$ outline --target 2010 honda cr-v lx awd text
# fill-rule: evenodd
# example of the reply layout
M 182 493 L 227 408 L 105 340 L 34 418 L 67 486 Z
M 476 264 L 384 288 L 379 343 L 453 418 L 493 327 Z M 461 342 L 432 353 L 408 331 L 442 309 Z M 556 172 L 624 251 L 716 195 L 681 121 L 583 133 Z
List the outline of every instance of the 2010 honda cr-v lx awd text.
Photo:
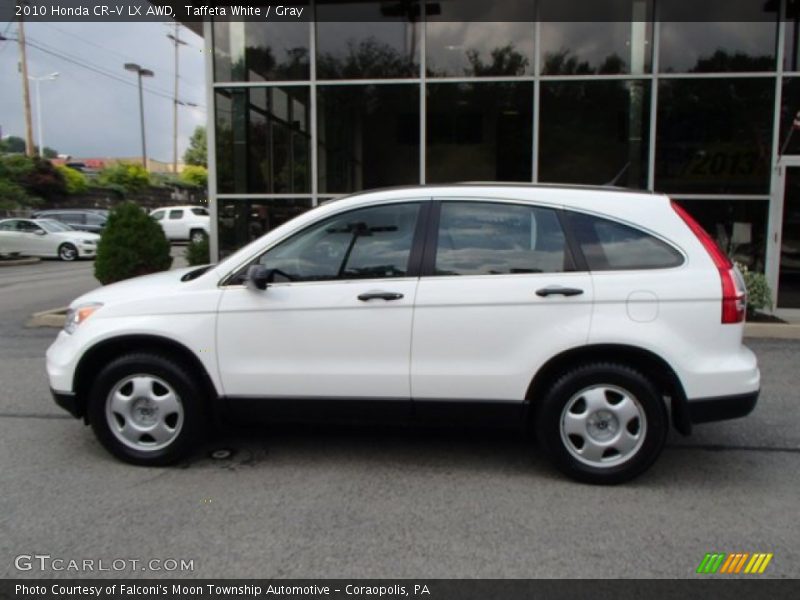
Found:
M 340 418 L 400 422 L 485 423 L 529 426 L 557 467 L 577 480 L 615 484 L 640 474 L 654 462 L 664 446 L 670 423 L 686 435 L 693 424 L 742 416 L 754 409 L 761 381 L 754 354 L 742 345 L 746 294 L 740 275 L 710 237 L 682 208 L 663 195 L 593 188 L 485 184 L 399 188 L 359 194 L 320 206 L 269 232 L 216 265 L 165 272 L 99 288 L 72 302 L 65 327 L 47 353 L 47 372 L 56 402 L 91 425 L 100 442 L 115 456 L 135 464 L 162 465 L 181 459 L 220 413 L 251 418 L 257 414 L 274 421 Z

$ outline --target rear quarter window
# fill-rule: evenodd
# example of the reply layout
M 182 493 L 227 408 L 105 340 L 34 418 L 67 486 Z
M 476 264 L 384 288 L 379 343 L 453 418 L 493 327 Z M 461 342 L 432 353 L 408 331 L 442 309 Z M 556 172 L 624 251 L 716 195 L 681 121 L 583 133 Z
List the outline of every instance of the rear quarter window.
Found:
M 627 225 L 595 216 L 578 213 L 568 212 L 568 217 L 574 234 L 591 271 L 660 269 L 676 267 L 684 263 L 684 257 L 677 249 L 648 233 Z

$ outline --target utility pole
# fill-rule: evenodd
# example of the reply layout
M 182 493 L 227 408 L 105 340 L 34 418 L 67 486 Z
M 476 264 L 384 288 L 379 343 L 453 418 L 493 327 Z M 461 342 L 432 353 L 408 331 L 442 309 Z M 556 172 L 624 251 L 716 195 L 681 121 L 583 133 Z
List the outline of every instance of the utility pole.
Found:
M 142 144 L 142 160 L 145 170 L 148 170 L 147 159 L 146 144 L 143 100 L 142 77 L 150 77 L 154 76 L 153 71 L 143 68 L 137 64 L 133 63 L 125 63 L 124 68 L 129 71 L 136 72 L 138 79 L 138 86 L 140 110 L 141 138 Z
M 33 139 L 33 134 L 29 85 L 26 52 L 26 46 L 23 19 L 20 15 L 18 23 L 18 40 L 20 55 L 20 67 L 22 80 L 23 94 L 23 103 L 25 115 L 25 133 L 26 155 L 32 157 L 36 154 Z
M 179 38 L 179 23 L 175 20 L 174 27 L 174 34 L 167 34 L 168 38 L 173 41 L 174 47 L 174 86 L 173 109 L 173 173 L 177 175 L 178 161 L 178 118 L 179 92 L 179 47 L 187 43 Z

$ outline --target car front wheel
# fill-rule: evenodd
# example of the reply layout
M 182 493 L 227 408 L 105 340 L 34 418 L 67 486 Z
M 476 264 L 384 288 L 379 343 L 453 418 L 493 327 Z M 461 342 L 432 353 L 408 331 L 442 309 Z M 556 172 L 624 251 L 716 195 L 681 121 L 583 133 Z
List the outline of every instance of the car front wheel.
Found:
M 190 242 L 197 244 L 202 242 L 206 239 L 207 235 L 203 230 L 193 230 L 190 235 Z
M 137 353 L 123 356 L 109 363 L 99 374 L 91 390 L 89 400 L 89 420 L 95 434 L 104 447 L 116 457 L 133 464 L 158 466 L 174 463 L 187 455 L 204 431 L 203 393 L 183 366 L 169 358 L 153 354 Z
M 565 374 L 552 385 L 538 406 L 536 425 L 537 438 L 545 451 L 561 471 L 579 481 L 602 484 L 620 483 L 634 478 L 651 466 L 658 457 L 665 443 L 668 427 L 668 421 L 665 404 L 652 383 L 638 371 L 622 364 L 596 363 L 581 366 Z
M 78 257 L 78 250 L 73 244 L 65 243 L 60 246 L 58 250 L 58 254 L 59 258 L 63 261 L 75 261 Z

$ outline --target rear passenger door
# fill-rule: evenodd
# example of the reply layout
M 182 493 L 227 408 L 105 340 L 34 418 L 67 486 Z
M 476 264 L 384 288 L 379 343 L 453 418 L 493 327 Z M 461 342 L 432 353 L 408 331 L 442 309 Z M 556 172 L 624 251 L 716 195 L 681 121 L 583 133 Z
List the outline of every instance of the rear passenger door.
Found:
M 416 402 L 455 399 L 522 402 L 534 374 L 545 361 L 562 350 L 585 344 L 588 337 L 593 296 L 592 280 L 588 273 L 577 271 L 557 209 L 553 207 L 489 200 L 444 200 L 436 203 L 426 242 L 422 277 L 417 291 L 413 329 L 411 379 L 412 396 Z

